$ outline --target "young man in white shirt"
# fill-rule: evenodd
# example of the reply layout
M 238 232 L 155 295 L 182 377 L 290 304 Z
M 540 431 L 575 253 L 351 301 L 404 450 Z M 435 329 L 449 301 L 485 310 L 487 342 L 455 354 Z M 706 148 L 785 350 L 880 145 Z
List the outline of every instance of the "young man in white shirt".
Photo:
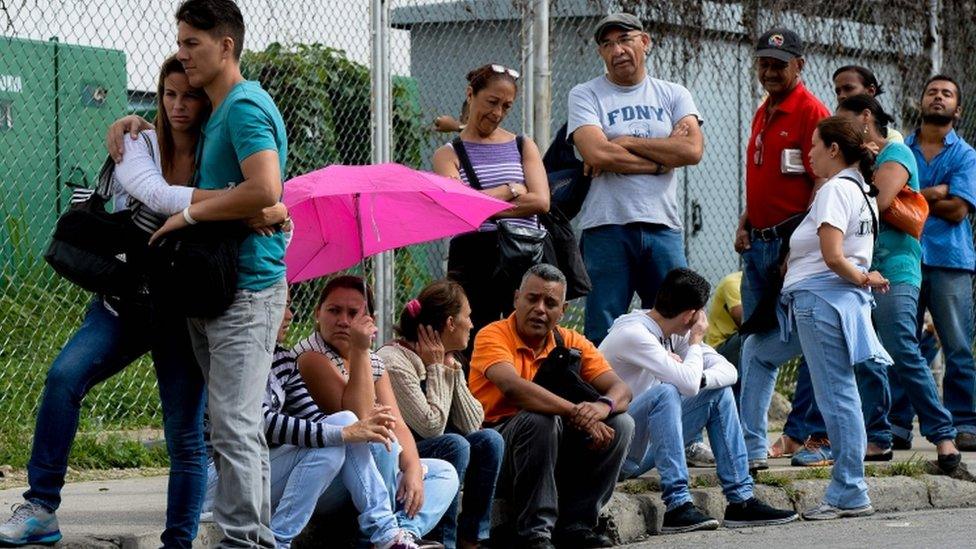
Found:
M 666 534 L 718 528 L 719 522 L 694 507 L 688 485 L 688 474 L 684 452 L 684 440 L 705 428 L 714 451 L 718 476 L 729 505 L 726 509 L 724 523 L 728 527 L 738 527 L 783 524 L 797 519 L 796 512 L 771 508 L 753 496 L 753 480 L 749 473 L 747 455 L 731 387 L 738 377 L 735 367 L 703 341 L 709 324 L 704 310 L 711 288 L 706 280 L 690 269 L 680 268 L 669 272 L 661 284 L 653 309 L 633 311 L 616 319 L 600 349 L 620 378 L 629 385 L 635 397 L 627 412 L 635 419 L 634 437 L 620 476 L 624 478 L 636 477 L 656 466 L 661 476 L 662 498 L 667 507 L 662 530 Z

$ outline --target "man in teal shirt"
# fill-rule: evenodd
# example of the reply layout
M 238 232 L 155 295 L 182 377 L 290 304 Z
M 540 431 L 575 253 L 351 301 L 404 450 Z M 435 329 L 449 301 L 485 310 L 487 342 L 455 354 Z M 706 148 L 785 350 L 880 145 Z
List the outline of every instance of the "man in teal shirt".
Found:
M 270 498 L 268 450 L 263 433 L 262 403 L 278 325 L 283 315 L 286 296 L 283 234 L 277 232 L 269 236 L 253 233 L 240 246 L 238 290 L 231 306 L 220 317 L 190 319 L 190 331 L 197 357 L 207 381 L 211 439 L 220 478 L 214 503 L 214 518 L 223 531 L 221 546 L 252 547 L 276 547 L 270 524 Z M 232 0 L 185 0 L 177 10 L 179 59 L 183 63 L 190 85 L 205 89 L 214 110 L 203 132 L 201 159 L 198 168 L 200 189 L 234 189 L 213 199 L 196 203 L 170 218 L 153 237 L 199 222 L 250 219 L 280 199 L 287 152 L 286 133 L 282 118 L 270 96 L 255 82 L 245 81 L 238 66 L 243 46 L 244 26 L 242 14 Z

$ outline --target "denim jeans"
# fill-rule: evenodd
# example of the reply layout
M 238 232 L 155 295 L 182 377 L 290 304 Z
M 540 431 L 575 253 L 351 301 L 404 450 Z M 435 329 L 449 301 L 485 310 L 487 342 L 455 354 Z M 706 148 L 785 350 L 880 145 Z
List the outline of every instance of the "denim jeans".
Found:
M 740 406 L 740 421 L 749 460 L 767 460 L 768 447 L 767 438 L 768 412 L 775 386 L 778 369 L 783 363 L 801 353 L 800 342 L 794 329 L 789 342 L 781 342 L 778 329 L 762 333 L 750 335 L 743 344 L 741 353 Z M 799 433 L 795 430 L 785 433 L 799 440 L 804 440 L 807 432 Z
M 633 440 L 621 472 L 624 477 L 636 477 L 656 466 L 660 474 L 662 487 L 662 499 L 669 511 L 692 500 L 688 485 L 689 479 L 684 450 L 684 440 L 706 428 L 716 462 L 716 471 L 728 502 L 744 502 L 753 496 L 753 481 L 748 470 L 748 461 L 733 394 L 730 387 L 701 391 L 695 396 L 681 396 L 674 385 L 663 383 L 651 388 L 636 397 L 627 410 L 634 419 L 635 427 Z
M 289 445 L 278 446 L 270 450 L 272 515 L 271 526 L 278 547 L 282 549 L 289 547 L 293 539 L 300 534 L 315 511 L 319 500 L 330 489 L 351 498 L 359 514 L 360 531 L 376 546 L 390 541 L 398 532 L 398 524 L 390 506 L 387 489 L 373 459 L 368 443 L 353 443 L 339 446 L 319 448 L 308 448 Z M 328 416 L 326 423 L 343 427 L 356 422 L 356 416 L 350 412 L 344 411 Z
M 585 316 L 585 336 L 598 346 L 615 319 L 628 311 L 635 291 L 641 299 L 642 307 L 649 308 L 653 305 L 658 289 L 666 274 L 676 268 L 687 266 L 682 232 L 663 225 L 643 223 L 632 223 L 625 225 L 605 225 L 584 230 L 581 243 L 585 265 L 592 282 L 592 288 L 586 299 Z
M 498 484 L 499 491 L 512 507 L 517 535 L 523 540 L 535 538 L 551 538 L 554 528 L 570 536 L 578 530 L 592 530 L 597 526 L 600 509 L 609 501 L 633 435 L 634 425 L 632 417 L 627 414 L 613 415 L 604 421 L 615 431 L 614 439 L 605 450 L 588 449 L 585 434 L 567 425 L 561 416 L 522 411 L 496 427 L 505 438 L 505 456 Z
M 395 443 L 391 452 L 380 444 L 370 444 L 370 448 L 378 470 L 387 489 L 390 503 L 400 527 L 410 531 L 419 536 L 424 536 L 434 528 L 451 505 L 458 493 L 460 484 L 457 473 L 452 465 L 440 459 L 420 459 L 426 470 L 423 480 L 424 492 L 424 502 L 419 512 L 412 518 L 407 516 L 401 503 L 396 501 L 396 494 L 400 479 L 399 448 Z M 327 509 L 338 501 L 333 499 L 320 502 L 319 510 Z
M 888 366 L 874 361 L 867 361 L 854 366 L 854 371 L 859 393 L 862 403 L 862 412 L 866 430 L 867 440 L 882 448 L 890 448 L 892 443 L 892 431 L 888 416 L 891 405 Z M 808 429 L 807 436 L 822 437 L 827 437 L 826 427 L 817 402 L 813 399 L 808 408 L 805 422 Z M 809 372 L 806 376 L 809 384 Z
M 456 545 L 458 537 L 468 542 L 478 542 L 489 538 L 491 523 L 491 509 L 496 483 L 504 453 L 504 443 L 501 435 L 493 429 L 480 429 L 465 436 L 454 433 L 449 433 L 416 442 L 421 458 L 443 459 L 454 467 L 463 484 L 463 502 L 460 502 L 460 492 L 453 500 L 439 523 L 427 537 L 432 540 L 442 542 L 447 549 L 453 549 Z M 462 512 L 458 516 L 459 503 Z
M 260 291 L 238 290 L 230 307 L 219 317 L 208 319 L 189 319 L 190 333 L 197 359 L 207 384 L 207 397 L 214 461 L 220 474 L 214 502 L 214 519 L 223 532 L 222 547 L 274 547 L 275 541 L 270 526 L 271 513 L 268 450 L 265 438 L 262 405 L 274 347 L 285 304 L 286 282 L 282 280 Z
M 743 265 L 743 275 L 741 293 L 744 320 L 749 320 L 766 290 L 773 283 L 772 272 L 778 267 L 782 240 L 771 241 L 753 240 L 750 248 L 742 253 Z M 743 340 L 739 367 L 740 371 L 739 387 L 740 405 L 745 383 L 745 372 L 748 367 L 748 362 L 756 357 L 763 361 L 762 366 L 771 371 L 773 377 L 768 395 L 770 399 L 775 385 L 775 374 L 779 366 L 801 354 L 798 341 L 791 345 L 781 345 L 777 329 L 763 334 L 751 334 Z M 814 400 L 806 364 L 801 356 L 798 368 L 798 377 L 790 412 L 784 426 L 784 433 L 794 439 L 804 441 L 812 429 L 807 423 L 807 416 Z M 766 459 L 765 447 L 760 457 L 749 440 L 749 431 L 756 427 L 752 423 L 747 427 L 747 419 L 743 417 L 742 426 L 747 438 L 750 459 Z M 746 355 L 746 340 L 757 338 L 751 345 L 754 351 Z M 761 413 L 767 414 L 770 400 L 766 400 Z M 767 381 L 769 372 L 764 372 L 761 377 Z M 762 443 L 765 446 L 765 419 Z
M 831 482 L 825 491 L 824 502 L 842 509 L 861 507 L 870 504 L 864 475 L 864 459 L 867 441 L 861 403 L 854 371 L 854 365 L 850 363 L 848 347 L 841 325 L 840 315 L 831 305 L 810 291 L 796 291 L 792 305 L 796 329 L 803 353 L 807 360 L 816 399 L 824 419 L 834 459 Z
M 955 428 L 961 432 L 976 433 L 976 368 L 972 351 L 974 322 L 972 289 L 973 274 L 968 271 L 923 266 L 922 288 L 919 297 L 918 325 L 922 324 L 922 315 L 927 307 L 930 312 L 945 355 L 945 374 L 943 384 L 943 403 L 952 416 Z
M 171 462 L 167 501 L 166 527 L 162 535 L 162 543 L 168 547 L 189 547 L 195 536 L 205 480 L 205 458 L 202 428 L 202 378 L 188 346 L 185 324 L 182 320 L 168 326 L 154 320 L 151 330 L 134 330 L 123 327 L 123 322 L 107 310 L 100 299 L 95 299 L 89 306 L 82 324 L 58 355 L 48 372 L 37 416 L 28 473 L 29 488 L 24 495 L 25 499 L 55 510 L 59 508 L 70 449 L 78 428 L 81 402 L 93 387 L 116 374 L 155 345 L 154 358 L 164 418 L 164 431 Z
M 899 284 L 891 287 L 887 294 L 875 294 L 876 306 L 873 316 L 875 326 L 883 344 L 895 362 L 889 371 L 893 399 L 895 383 L 910 404 L 912 410 L 918 413 L 921 434 L 933 443 L 955 438 L 956 434 L 951 415 L 940 402 L 935 383 L 927 362 L 920 352 L 920 346 L 917 334 L 917 318 L 919 289 L 910 284 Z M 892 434 L 910 441 L 912 430 L 912 416 L 905 421 L 901 415 L 889 414 Z M 862 400 L 869 396 L 862 392 Z

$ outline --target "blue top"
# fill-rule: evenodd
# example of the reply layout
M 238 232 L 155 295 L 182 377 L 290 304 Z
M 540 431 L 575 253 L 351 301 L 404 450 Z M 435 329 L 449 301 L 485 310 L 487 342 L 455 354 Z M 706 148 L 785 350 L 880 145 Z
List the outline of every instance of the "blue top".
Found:
M 468 141 L 463 141 L 464 149 L 468 155 L 473 169 L 483 190 L 489 189 L 511 183 L 525 183 L 522 161 L 522 157 L 518 149 L 517 139 L 502 143 L 480 143 Z M 505 218 L 503 222 L 533 228 L 539 227 L 537 217 L 533 215 L 528 217 L 518 218 Z M 497 231 L 497 221 L 487 218 L 479 227 L 478 231 Z M 468 175 L 463 167 L 459 167 L 459 172 L 462 182 L 467 185 L 471 185 Z
M 870 290 L 856 286 L 832 272 L 807 277 L 783 292 L 777 312 L 780 328 L 781 341 L 788 342 L 793 325 L 793 315 L 792 302 L 796 292 L 809 291 L 823 300 L 836 310 L 841 320 L 841 329 L 848 348 L 850 365 L 854 365 L 870 360 L 887 365 L 893 365 L 893 360 L 880 342 L 872 322 L 871 313 L 875 303 Z
M 921 243 L 911 235 L 895 228 L 882 221 L 879 227 L 879 233 L 875 243 L 872 269 L 878 271 L 894 285 L 901 284 L 909 284 L 917 288 L 921 287 Z M 918 167 L 911 149 L 902 143 L 889 141 L 880 152 L 873 167 L 876 171 L 883 163 L 894 162 L 903 166 L 909 175 L 908 186 L 914 190 L 919 191 Z
M 255 81 L 244 81 L 235 85 L 221 104 L 212 114 L 203 131 L 203 141 L 199 171 L 199 188 L 204 189 L 220 189 L 234 187 L 244 180 L 240 163 L 253 154 L 266 150 L 277 151 L 282 181 L 284 179 L 287 150 L 287 138 L 284 122 L 271 97 Z M 285 237 L 280 231 L 268 237 L 251 232 L 241 244 L 239 258 L 238 288 L 256 291 L 269 287 L 285 275 Z
M 917 132 L 907 137 L 905 143 L 913 152 L 918 163 L 920 184 L 922 189 L 942 184 L 948 184 L 948 194 L 964 199 L 972 209 L 976 202 L 976 151 L 951 129 L 944 139 L 944 147 L 930 162 L 926 162 L 917 141 Z M 968 218 L 955 223 L 930 214 L 924 227 L 921 241 L 922 251 L 922 264 L 928 266 L 961 269 L 971 271 L 976 270 L 976 256 L 974 252 L 972 230 Z

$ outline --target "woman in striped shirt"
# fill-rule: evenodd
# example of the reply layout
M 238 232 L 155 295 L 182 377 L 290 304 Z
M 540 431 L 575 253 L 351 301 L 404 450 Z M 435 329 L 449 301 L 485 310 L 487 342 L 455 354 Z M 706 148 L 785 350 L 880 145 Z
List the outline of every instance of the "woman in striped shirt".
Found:
M 549 188 L 539 149 L 529 137 L 518 138 L 500 126 L 516 100 L 518 72 L 497 64 L 487 64 L 468 73 L 466 96 L 469 109 L 466 124 L 459 137 L 468 156 L 483 193 L 510 203 L 512 207 L 497 214 L 480 226 L 478 231 L 458 236 L 451 240 L 448 259 L 449 277 L 460 283 L 470 300 L 475 334 L 482 327 L 511 313 L 514 307 L 514 294 L 522 273 L 514 273 L 503 281 L 494 275 L 499 265 L 497 234 L 498 224 L 505 223 L 515 226 L 539 227 L 537 215 L 549 210 Z M 461 166 L 453 145 L 449 142 L 434 153 L 433 168 L 436 173 L 457 179 L 470 187 L 471 178 Z

